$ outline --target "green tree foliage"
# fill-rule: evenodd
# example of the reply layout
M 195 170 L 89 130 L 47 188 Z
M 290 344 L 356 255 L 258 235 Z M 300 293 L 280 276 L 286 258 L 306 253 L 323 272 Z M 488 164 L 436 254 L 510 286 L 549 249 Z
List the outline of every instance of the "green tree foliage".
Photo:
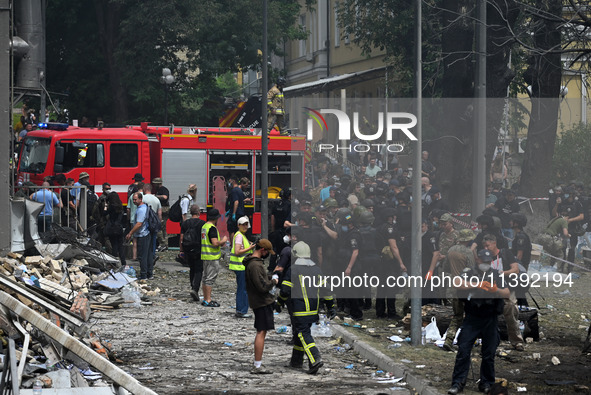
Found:
M 86 115 L 91 117 L 100 116 L 111 122 L 130 122 L 149 121 L 158 124 L 163 120 L 165 87 L 160 84 L 161 68 L 168 67 L 176 78 L 168 93 L 170 121 L 177 124 L 200 125 L 214 120 L 215 103 L 219 103 L 222 92 L 216 84 L 216 77 L 229 72 L 257 67 L 261 61 L 258 51 L 261 47 L 262 27 L 262 2 L 255 0 L 234 1 L 226 0 L 174 0 L 170 1 L 144 0 L 82 0 L 73 3 L 66 0 L 52 0 L 48 5 L 47 17 L 48 33 L 47 51 L 48 57 L 48 83 L 52 91 L 69 94 L 68 105 L 74 118 Z M 268 17 L 269 51 L 281 53 L 283 39 L 304 37 L 306 33 L 295 24 L 300 7 L 296 0 L 269 0 Z
M 589 163 L 591 163 L 591 140 L 589 137 L 591 134 L 591 125 L 580 124 L 566 131 L 558 138 L 556 142 L 552 164 L 552 179 L 555 184 L 577 180 L 582 182 L 586 185 L 591 185 L 591 174 L 589 171 Z

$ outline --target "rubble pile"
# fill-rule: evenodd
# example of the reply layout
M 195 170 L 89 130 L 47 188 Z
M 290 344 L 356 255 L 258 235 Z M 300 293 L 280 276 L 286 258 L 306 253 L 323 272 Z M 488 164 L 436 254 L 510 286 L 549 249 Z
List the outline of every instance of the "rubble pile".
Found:
M 87 253 L 67 246 L 58 250 L 49 248 L 36 248 L 42 255 L 29 255 L 11 252 L 0 258 L 0 360 L 4 373 L 0 382 L 0 392 L 10 387 L 16 394 L 21 387 L 26 394 L 27 389 L 50 388 L 61 391 L 83 387 L 84 393 L 111 394 L 135 393 L 139 390 L 144 393 L 153 393 L 148 389 L 143 387 L 133 378 L 110 362 L 117 362 L 117 358 L 111 350 L 111 344 L 89 330 L 92 311 L 142 306 L 151 303 L 146 299 L 161 292 L 144 282 L 138 282 L 129 268 L 121 268 L 119 272 L 104 269 L 113 265 L 100 265 L 101 260 L 110 261 L 115 259 L 102 252 Z

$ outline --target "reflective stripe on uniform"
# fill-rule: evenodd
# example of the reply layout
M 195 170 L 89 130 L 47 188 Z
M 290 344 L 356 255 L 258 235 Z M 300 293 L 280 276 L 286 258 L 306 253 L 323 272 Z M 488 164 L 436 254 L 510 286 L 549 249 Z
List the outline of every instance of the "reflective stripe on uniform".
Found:
M 299 316 L 301 317 L 306 316 L 310 316 L 317 315 L 318 314 L 318 310 L 312 310 L 312 311 L 294 312 L 293 313 L 294 316 Z
M 311 351 L 310 350 L 311 348 L 316 347 L 315 343 L 306 344 L 303 336 L 302 333 L 298 333 L 298 337 L 301 343 L 304 347 L 303 347 L 305 352 L 308 357 L 310 364 L 314 364 L 316 362 Z
M 230 260 L 229 269 L 236 271 L 244 271 L 245 267 L 242 262 L 246 256 L 246 254 L 239 256 L 235 254 L 236 242 L 236 238 L 239 234 L 242 235 L 244 249 L 248 249 L 250 247 L 250 243 L 246 237 L 242 232 L 239 231 L 235 233 L 233 240 L 232 247 L 230 255 Z
M 201 232 L 201 260 L 219 260 L 221 257 L 221 247 L 214 247 L 211 243 L 211 241 L 208 236 L 209 231 L 212 227 L 216 229 L 217 234 L 217 238 L 219 241 L 219 232 L 215 226 L 211 223 L 207 222 L 203 225 Z

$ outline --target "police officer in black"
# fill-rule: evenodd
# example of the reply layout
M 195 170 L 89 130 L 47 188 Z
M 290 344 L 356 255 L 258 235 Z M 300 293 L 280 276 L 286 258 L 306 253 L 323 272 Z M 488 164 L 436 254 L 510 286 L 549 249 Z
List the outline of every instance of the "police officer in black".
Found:
M 499 249 L 508 247 L 506 240 L 502 234 L 500 229 L 498 229 L 494 226 L 494 222 L 493 217 L 489 215 L 484 214 L 477 217 L 476 221 L 482 231 L 478 234 L 471 247 L 472 251 L 478 251 L 484 248 L 483 239 L 488 234 L 494 235 L 497 241 L 497 245 Z
M 511 226 L 514 232 L 514 237 L 511 249 L 511 251 L 517 260 L 518 264 L 522 266 L 523 269 L 519 271 L 527 272 L 531 259 L 532 244 L 529 236 L 523 231 L 527 223 L 527 218 L 522 213 L 513 213 L 511 220 Z M 517 304 L 523 306 L 529 306 L 524 291 L 516 289 Z
M 421 226 L 422 238 L 421 240 L 422 250 L 421 262 L 423 275 L 429 272 L 434 255 L 439 252 L 439 235 L 442 231 L 434 231 L 429 225 L 430 220 L 423 219 Z M 430 288 L 428 288 L 430 283 L 426 283 L 423 292 L 422 305 L 431 304 L 437 304 L 441 301 L 435 297 L 435 291 L 431 294 Z
M 355 228 L 350 210 L 343 208 L 337 212 L 337 219 L 336 224 L 338 235 L 338 262 L 340 262 L 340 272 L 347 276 L 352 276 L 354 267 L 360 263 L 358 262 L 361 236 L 358 229 Z M 358 321 L 363 318 L 363 312 L 359 300 L 359 293 L 354 289 L 348 289 L 342 288 L 337 293 L 339 308 L 349 309 L 349 313 L 352 319 Z
M 388 276 L 399 276 L 408 271 L 401 257 L 398 246 L 400 242 L 400 236 L 395 223 L 396 217 L 396 209 L 392 208 L 387 208 L 381 211 L 381 215 L 386 221 L 378 227 L 377 232 L 381 241 L 381 257 L 378 269 L 376 271 L 380 280 L 380 284 L 386 284 L 386 280 Z M 397 319 L 401 317 L 396 313 L 396 289 L 388 287 L 382 287 L 380 285 L 377 289 L 376 300 L 376 314 L 378 318 Z
M 282 189 L 279 194 L 280 200 L 274 207 L 272 211 L 271 218 L 271 227 L 272 231 L 285 229 L 284 222 L 289 219 L 291 211 L 291 190 L 287 189 Z
M 493 257 L 491 252 L 487 250 L 480 250 L 477 255 L 478 268 L 474 270 L 468 269 L 465 274 L 463 285 L 459 288 L 464 304 L 465 316 L 458 339 L 458 347 L 452 379 L 452 387 L 446 392 L 450 395 L 458 394 L 463 391 L 469 371 L 471 362 L 471 351 L 477 338 L 482 338 L 480 377 L 478 388 L 481 392 L 488 393 L 495 380 L 495 374 L 494 359 L 500 339 L 498 328 L 498 315 L 503 312 L 503 298 L 508 298 L 510 293 L 499 278 L 498 272 L 490 267 Z
M 403 262 L 410 262 L 411 256 L 411 236 L 412 228 L 411 197 L 410 193 L 405 190 L 396 195 L 396 199 L 398 200 L 397 215 L 397 224 L 400 237 L 400 242 L 399 249 Z
M 360 214 L 359 223 L 359 232 L 361 237 L 359 247 L 359 264 L 355 265 L 355 269 L 353 271 L 354 275 L 358 275 L 362 276 L 365 274 L 371 276 L 375 275 L 380 263 L 380 255 L 381 251 L 378 232 L 373 226 L 375 218 L 371 211 L 364 211 Z M 363 298 L 363 309 L 368 310 L 372 308 L 371 291 L 371 287 L 364 287 L 360 288 Z
M 564 189 L 564 194 L 563 199 L 556 199 L 557 203 L 552 211 L 554 216 L 565 210 L 568 214 L 567 223 L 568 221 L 568 231 L 570 235 L 569 244 L 569 248 L 567 256 L 567 260 L 570 262 L 574 262 L 575 258 L 576 247 L 578 243 L 578 237 L 583 235 L 585 231 L 583 227 L 584 221 L 584 213 L 582 205 L 575 193 L 575 189 L 570 186 Z M 564 264 L 563 271 L 569 273 L 571 270 L 571 265 Z

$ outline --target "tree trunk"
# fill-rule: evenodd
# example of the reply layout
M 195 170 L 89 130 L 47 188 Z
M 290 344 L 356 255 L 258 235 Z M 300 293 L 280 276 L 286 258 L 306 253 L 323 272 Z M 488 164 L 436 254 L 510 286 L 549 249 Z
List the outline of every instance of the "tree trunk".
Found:
M 453 210 L 470 204 L 471 187 L 472 151 L 472 112 L 469 99 L 473 94 L 473 82 L 474 70 L 471 53 L 473 46 L 474 29 L 473 16 L 469 12 L 472 2 L 465 0 L 444 0 L 441 23 L 443 28 L 442 45 L 444 74 L 442 80 L 442 105 L 434 115 L 438 119 L 433 122 L 439 129 L 437 135 L 446 137 L 436 140 L 431 144 L 426 143 L 426 148 L 434 151 L 434 162 L 437 167 L 436 184 L 440 186 L 449 202 L 454 204 Z
M 502 125 L 504 115 L 505 99 L 507 95 L 507 90 L 516 73 L 509 67 L 510 55 L 514 41 L 507 39 L 513 35 L 509 28 L 514 27 L 520 11 L 514 0 L 492 0 L 487 8 L 487 51 L 487 98 L 492 99 L 487 101 L 486 160 L 486 173 L 484 177 L 488 177 L 494 151 L 498 143 L 499 130 Z
M 129 100 L 121 78 L 122 74 L 119 70 L 115 55 L 117 47 L 119 26 L 121 18 L 121 8 L 120 3 L 106 0 L 96 0 L 94 1 L 97 18 L 99 37 L 108 72 L 109 76 L 109 83 L 113 100 L 113 111 L 116 122 L 126 122 L 129 118 Z
M 561 82 L 561 53 L 545 53 L 545 51 L 560 48 L 561 36 L 557 20 L 561 17 L 562 5 L 561 0 L 549 0 L 544 2 L 539 2 L 540 12 L 555 16 L 557 18 L 538 18 L 535 24 L 537 28 L 534 34 L 535 46 L 539 51 L 531 57 L 529 66 L 525 76 L 526 82 L 532 86 L 532 103 L 525 156 L 520 179 L 521 191 L 528 197 L 546 197 L 551 177 L 552 166 L 558 119 L 560 86 Z

